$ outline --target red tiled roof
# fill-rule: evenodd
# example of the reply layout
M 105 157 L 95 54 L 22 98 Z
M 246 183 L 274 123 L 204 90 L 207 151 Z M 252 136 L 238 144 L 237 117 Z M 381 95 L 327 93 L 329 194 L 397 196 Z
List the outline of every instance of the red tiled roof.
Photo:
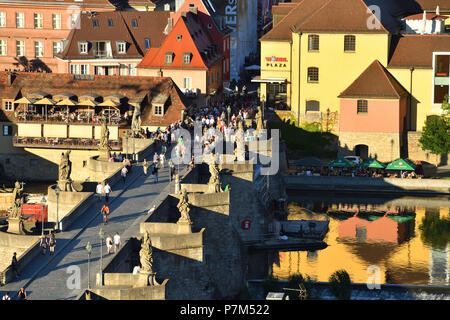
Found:
M 305 32 L 327 32 L 342 31 L 353 32 L 376 33 L 388 33 L 388 32 L 381 22 L 372 14 L 363 0 L 330 0 L 322 6 L 296 26 L 295 31 L 298 32 L 302 31 Z M 369 18 L 372 16 L 379 24 L 380 28 L 369 28 L 368 25 Z
M 441 12 L 443 11 L 450 12 L 450 1 L 446 0 L 415 0 L 422 8 L 424 10 L 430 11 L 434 11 L 438 5 L 440 8 Z
M 2 0 L 1 3 L 3 5 L 32 5 L 55 6 L 68 6 L 72 5 L 77 6 L 84 8 L 108 8 L 115 9 L 114 3 L 113 5 L 114 0 L 111 1 L 107 0 L 83 0 L 82 2 L 74 0 L 16 0 Z
M 39 91 L 48 93 L 53 96 L 60 93 L 69 92 L 78 97 L 86 94 L 90 94 L 94 93 L 103 97 L 118 94 L 126 97 L 130 99 L 147 96 L 149 103 L 155 97 L 161 94 L 167 95 L 169 104 L 163 119 L 158 118 L 154 121 L 152 115 L 142 119 L 142 125 L 152 125 L 153 122 L 169 124 L 180 119 L 181 111 L 185 109 L 187 105 L 184 96 L 171 78 L 163 77 L 115 76 L 94 76 L 93 81 L 79 80 L 74 80 L 74 75 L 70 74 L 36 73 L 19 72 L 14 74 L 12 84 L 8 87 L 8 72 L 1 71 L 0 74 L 0 99 L 17 99 L 23 96 Z M 149 114 L 151 108 L 144 106 L 143 114 Z
M 412 67 L 421 68 L 425 68 L 432 69 L 432 62 L 433 52 L 450 52 L 450 35 L 446 34 L 432 35 L 416 35 L 410 34 L 399 37 L 393 37 L 392 42 L 393 53 L 392 53 L 388 64 L 388 68 L 408 68 Z
M 223 55 L 218 50 L 207 58 L 204 52 L 208 48 L 218 47 L 209 36 L 207 30 L 200 24 L 196 15 L 188 11 L 185 17 L 182 16 L 177 22 L 159 49 L 149 50 L 138 66 L 142 68 L 184 69 L 207 69 L 223 59 Z M 191 61 L 189 65 L 183 65 L 183 54 L 187 52 L 191 52 Z M 168 52 L 173 52 L 173 62 L 170 66 L 165 64 L 165 57 Z M 181 39 L 177 40 L 179 35 L 181 35 Z
M 58 55 L 61 59 L 94 59 L 93 45 L 89 45 L 88 54 L 79 54 L 79 41 L 110 41 L 112 50 L 113 58 L 118 59 L 139 59 L 143 57 L 146 51 L 145 42 L 146 37 L 150 40 L 150 47 L 159 47 L 162 43 L 165 37 L 163 31 L 167 23 L 170 13 L 165 11 L 142 12 L 136 11 L 116 11 L 112 12 L 101 12 L 91 17 L 87 13 L 81 14 L 80 25 L 80 29 L 73 29 L 70 33 L 67 46 L 62 53 Z M 117 50 L 116 41 L 124 41 L 128 44 L 126 54 L 118 54 Z M 137 27 L 133 27 L 132 21 L 137 20 Z M 94 20 L 98 22 L 98 27 L 94 27 Z M 109 26 L 109 21 L 112 21 L 112 26 Z
M 408 96 L 408 92 L 402 86 L 383 66 L 377 59 L 350 85 L 350 86 L 339 95 L 339 98 L 399 98 Z
M 261 38 L 262 41 L 279 40 L 291 40 L 291 32 L 353 32 L 376 33 L 389 33 L 380 21 L 379 29 L 369 29 L 367 25 L 371 13 L 368 13 L 368 8 L 363 0 L 299 0 L 295 7 L 282 19 L 277 23 L 271 31 Z M 372 13 L 374 21 L 379 21 Z

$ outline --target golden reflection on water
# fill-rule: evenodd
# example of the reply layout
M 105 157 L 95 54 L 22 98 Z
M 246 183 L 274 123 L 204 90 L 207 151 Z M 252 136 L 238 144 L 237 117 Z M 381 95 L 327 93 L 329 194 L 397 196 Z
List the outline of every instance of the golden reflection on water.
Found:
M 329 231 L 324 240 L 329 246 L 325 249 L 315 252 L 300 251 L 280 252 L 275 252 L 272 265 L 272 274 L 279 279 L 288 279 L 290 275 L 298 273 L 310 276 L 313 280 L 326 282 L 332 273 L 340 269 L 345 269 L 350 275 L 353 283 L 366 283 L 370 274 L 366 271 L 369 266 L 374 265 L 380 268 L 380 283 L 414 284 L 429 285 L 450 285 L 449 268 L 450 270 L 449 255 L 450 245 L 445 249 L 435 249 L 422 241 L 420 226 L 425 215 L 430 213 L 424 208 L 416 207 L 414 220 L 399 223 L 385 217 L 375 221 L 371 221 L 355 218 L 340 220 L 330 217 Z M 449 217 L 449 207 L 442 207 L 433 211 L 442 217 Z M 303 209 L 290 203 L 288 211 L 298 218 L 296 211 L 303 211 Z

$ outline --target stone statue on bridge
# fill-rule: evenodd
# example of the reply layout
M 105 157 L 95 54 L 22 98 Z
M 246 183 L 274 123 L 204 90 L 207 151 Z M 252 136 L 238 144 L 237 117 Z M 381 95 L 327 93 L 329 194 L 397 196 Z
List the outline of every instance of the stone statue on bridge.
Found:
M 61 155 L 61 158 L 59 168 L 59 181 L 65 181 L 70 180 L 71 166 L 71 162 L 69 158 L 71 152 L 69 149 L 65 154 L 64 151 Z
M 131 129 L 134 134 L 140 131 L 141 127 L 141 106 L 138 104 L 137 103 L 134 107 L 134 109 L 132 119 Z
M 210 188 L 210 192 L 217 193 L 222 192 L 221 187 L 221 183 L 218 169 L 217 164 L 213 161 L 209 163 L 209 171 L 211 175 L 208 184 Z
M 264 126 L 262 116 L 262 112 L 261 107 L 258 107 L 257 110 L 258 110 L 255 116 L 255 119 L 257 127 L 256 129 L 256 133 L 259 137 L 260 134 L 260 131 L 264 129 Z
M 101 152 L 100 157 L 101 159 L 105 160 L 109 160 L 110 156 L 111 147 L 109 145 L 109 135 L 110 135 L 109 131 L 107 127 L 107 120 L 105 115 L 102 115 L 101 122 L 102 122 L 101 131 L 101 136 L 99 146 L 99 151 Z
M 13 203 L 9 213 L 7 221 L 8 221 L 8 228 L 7 232 L 17 234 L 24 234 L 23 222 L 22 211 L 22 206 L 24 202 L 23 197 L 23 186 L 16 180 L 15 185 L 13 192 Z
M 23 188 L 20 183 L 16 180 L 15 185 L 13 192 L 13 205 L 10 212 L 9 217 L 10 218 L 20 218 L 22 214 L 23 196 Z
M 155 278 L 156 274 L 153 270 L 153 255 L 151 239 L 150 235 L 148 231 L 146 231 L 143 236 L 141 240 L 141 248 L 139 253 L 140 259 L 140 263 L 142 267 L 140 271 L 139 270 L 140 274 L 147 276 L 147 285 L 157 285 Z
M 57 184 L 61 191 L 66 192 L 70 192 L 75 191 L 79 192 L 82 191 L 83 187 L 80 183 L 76 183 L 70 178 L 72 163 L 70 160 L 70 155 L 71 151 L 69 150 L 66 152 L 61 154 L 61 158 L 59 166 L 59 171 Z
M 188 202 L 188 198 L 186 189 L 182 189 L 181 191 L 181 195 L 178 205 L 177 203 L 177 207 L 181 215 L 181 216 L 177 223 L 193 224 L 192 223 L 189 214 L 190 210 L 190 206 Z

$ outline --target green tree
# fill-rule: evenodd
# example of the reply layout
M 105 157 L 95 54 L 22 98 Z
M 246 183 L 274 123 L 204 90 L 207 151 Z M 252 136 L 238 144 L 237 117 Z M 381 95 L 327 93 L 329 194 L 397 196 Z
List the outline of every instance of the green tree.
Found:
M 423 150 L 427 150 L 431 153 L 436 155 L 445 154 L 449 153 L 450 147 L 450 116 L 449 118 L 450 108 L 449 98 L 447 94 L 442 105 L 443 114 L 440 116 L 433 116 L 428 118 L 423 129 L 422 135 L 418 142 L 421 144 Z

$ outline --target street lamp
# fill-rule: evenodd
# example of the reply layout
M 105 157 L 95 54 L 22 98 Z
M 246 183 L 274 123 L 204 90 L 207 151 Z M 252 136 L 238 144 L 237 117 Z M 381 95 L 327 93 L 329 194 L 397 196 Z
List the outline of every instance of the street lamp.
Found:
M 264 117 L 265 101 L 265 96 L 266 95 L 262 94 L 262 101 L 261 99 L 262 105 L 262 120 L 264 123 Z
M 102 251 L 102 247 L 104 236 L 104 232 L 101 227 L 99 233 L 101 248 L 101 257 L 100 255 L 101 261 L 100 269 L 101 281 L 102 286 L 103 284 L 103 267 L 102 258 L 103 256 Z
M 131 134 L 133 134 L 132 138 L 133 144 L 133 149 L 132 160 L 135 161 L 135 137 L 136 133 L 134 130 L 133 133 Z
M 128 130 L 125 134 L 126 142 L 126 157 L 128 160 L 128 154 L 129 150 L 128 149 L 128 144 L 129 134 Z
M 86 249 L 88 253 L 88 290 L 90 290 L 90 260 L 92 249 L 92 247 L 89 241 L 86 246 Z
M 60 189 L 58 185 L 56 185 L 55 190 L 56 195 L 57 199 L 57 204 L 56 221 L 56 230 L 58 231 L 60 230 L 59 215 L 59 197 L 61 189 Z
M 42 206 L 41 223 L 42 223 L 41 230 L 41 234 L 43 237 L 44 233 L 44 213 L 46 201 L 46 199 L 44 195 L 41 200 Z
M 229 104 L 227 108 L 228 118 L 228 126 L 230 126 L 230 119 L 231 107 Z

